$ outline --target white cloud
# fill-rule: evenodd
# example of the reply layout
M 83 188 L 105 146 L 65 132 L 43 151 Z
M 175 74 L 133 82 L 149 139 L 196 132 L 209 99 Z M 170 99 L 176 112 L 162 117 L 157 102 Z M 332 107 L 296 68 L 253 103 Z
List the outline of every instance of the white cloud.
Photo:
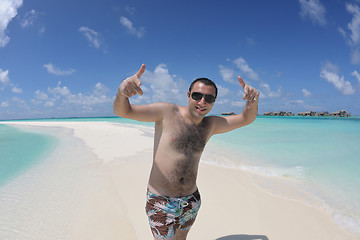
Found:
M 312 96 L 311 92 L 310 92 L 306 89 L 302 89 L 302 92 L 304 97 L 308 97 Z
M 232 92 L 227 88 L 220 86 L 222 85 L 217 85 L 218 91 L 218 97 L 222 98 L 228 96 L 230 96 L 228 95 Z
M 25 101 L 17 97 L 13 97 L 12 100 L 13 102 L 17 103 L 17 106 L 24 108 L 25 108 L 29 109 Z
M 360 64 L 360 52 L 358 48 L 354 48 L 352 49 L 351 50 L 351 63 L 354 64 Z
M 49 86 L 47 90 L 48 94 L 39 90 L 35 91 L 34 94 L 35 99 L 32 100 L 32 103 L 37 105 L 40 104 L 44 105 L 46 107 L 54 107 L 57 103 L 62 105 L 62 111 L 72 111 L 79 108 L 89 112 L 93 111 L 93 107 L 97 105 L 108 104 L 114 100 L 106 95 L 109 91 L 109 88 L 104 85 L 105 84 L 99 83 L 95 84 L 93 91 L 89 94 L 78 93 L 76 94 L 72 93 L 67 86 L 62 86 L 60 81 L 57 86 L 52 88 Z M 71 106 L 67 110 L 66 106 Z
M 232 84 L 236 84 L 236 82 L 234 78 L 235 74 L 234 70 L 223 66 L 221 65 L 219 65 L 219 70 L 220 74 L 225 82 L 231 83 Z
M 56 75 L 62 75 L 62 76 L 66 75 L 70 75 L 74 73 L 75 71 L 74 69 L 64 70 L 62 70 L 54 65 L 55 64 L 50 63 L 43 65 L 44 69 L 45 67 L 49 73 Z
M 356 76 L 356 78 L 360 84 L 360 74 L 355 70 L 356 71 L 352 72 L 352 74 L 355 78 Z
M 12 88 L 12 92 L 17 93 L 19 94 L 23 92 L 24 91 L 20 88 L 14 87 Z
M 290 100 L 286 101 L 286 105 L 294 106 L 295 105 L 303 105 L 304 103 L 304 101 L 299 99 L 297 100 L 293 99 L 295 100 Z
M 245 60 L 245 59 L 241 57 L 239 58 L 234 60 L 234 64 L 246 75 L 249 79 L 257 81 L 260 80 L 257 73 L 251 68 Z
M 2 101 L 0 106 L 3 107 L 8 107 L 10 105 L 8 101 L 4 101 L 3 103 Z
M 57 87 L 52 88 L 48 87 L 48 92 L 55 96 L 55 97 L 62 96 L 66 96 L 70 95 L 70 90 L 65 86 L 63 86 L 62 88 L 61 83 L 59 80 Z
M 101 34 L 97 32 L 92 29 L 83 26 L 79 28 L 79 31 L 82 32 L 87 39 L 89 41 L 90 45 L 94 46 L 96 48 L 100 48 L 101 44 L 100 35 Z
M 350 32 L 348 35 L 344 30 L 340 31 L 342 34 L 342 35 L 346 37 L 348 36 L 348 43 L 351 45 L 356 45 L 360 43 L 360 9 L 357 5 L 353 4 L 346 4 L 346 7 L 347 11 L 353 15 L 351 21 L 347 26 L 350 31 Z
M 36 98 L 37 99 L 42 100 L 46 100 L 48 99 L 48 95 L 47 94 L 42 92 L 39 90 L 38 90 L 34 92 L 34 94 Z
M 325 19 L 326 10 L 323 4 L 318 0 L 299 0 L 300 6 L 301 7 L 300 14 L 304 19 L 308 17 L 313 23 L 322 26 L 326 24 L 326 17 Z
M 21 7 L 24 1 L 20 0 L 3 0 L 1 1 L 0 10 L 0 47 L 4 47 L 10 41 L 10 37 L 6 35 L 6 30 L 10 21 L 17 15 L 17 9 Z
M 353 88 L 351 83 L 349 81 L 345 81 L 344 76 L 340 76 L 338 75 L 338 71 L 339 71 L 337 66 L 329 62 L 327 62 L 322 68 L 321 70 L 320 77 L 324 79 L 328 82 L 332 84 L 341 94 L 346 95 L 351 95 L 355 93 L 355 89 Z
M 280 97 L 282 92 L 281 87 L 278 87 L 277 91 L 276 92 L 271 90 L 270 85 L 264 82 L 262 82 L 261 81 L 260 86 L 262 90 L 260 96 L 260 97 L 267 98 L 267 97 L 272 98 L 278 98 Z
M 26 13 L 23 18 L 20 22 L 21 27 L 24 28 L 32 26 L 34 23 L 39 14 L 39 13 L 34 10 L 31 10 L 27 12 Z
M 9 83 L 9 79 L 8 75 L 9 71 L 7 70 L 5 71 L 0 68 L 0 84 L 1 82 L 4 86 L 5 85 Z
M 23 90 L 22 89 L 15 86 L 14 85 L 14 84 L 10 82 L 9 75 L 9 70 L 7 70 L 5 71 L 0 68 L 0 90 L 3 90 L 5 86 L 13 87 L 11 89 L 11 91 L 14 93 L 18 93 L 18 94 L 22 93 Z
M 245 101 L 233 101 L 232 103 L 231 101 L 231 106 L 237 107 L 241 107 L 245 106 Z
M 64 103 L 69 104 L 73 104 L 83 106 L 87 106 L 87 105 L 91 106 L 92 105 L 107 104 L 113 101 L 112 100 L 110 97 L 109 97 L 103 94 L 98 95 L 100 94 L 97 93 L 95 88 L 95 90 L 92 94 L 88 95 L 84 95 L 83 93 L 73 94 L 68 95 L 63 101 Z
M 189 87 L 185 81 L 180 79 L 176 79 L 176 75 L 170 75 L 169 71 L 166 64 L 159 64 L 152 73 L 150 70 L 146 70 L 141 79 L 142 83 L 141 87 L 144 91 L 144 94 L 134 99 L 138 103 L 164 102 L 168 102 L 178 104 L 184 104 L 186 103 L 188 87 Z M 147 91 L 144 90 L 147 89 Z
M 32 100 L 32 103 L 38 105 L 36 104 L 41 104 L 46 107 L 53 107 L 55 104 L 56 98 L 60 98 L 57 95 L 53 98 L 49 98 L 49 96 L 45 93 L 39 90 L 38 90 L 34 92 L 35 99 Z
M 341 35 L 345 38 L 347 38 L 347 34 L 345 30 L 343 28 L 339 27 L 338 30 Z
M 113 100 L 106 96 L 100 96 L 90 95 L 88 96 L 81 93 L 80 93 L 76 95 L 71 95 L 67 97 L 64 101 L 64 103 L 79 105 L 83 105 L 83 106 L 87 105 L 91 105 L 106 104 L 112 102 L 112 101 Z
M 120 23 L 127 29 L 130 34 L 135 35 L 139 38 L 140 38 L 144 35 L 145 31 L 144 28 L 141 27 L 138 29 L 134 27 L 132 22 L 127 18 L 122 16 L 120 19 Z
M 52 107 L 56 104 L 52 101 L 46 101 L 44 104 L 45 107 Z
M 258 74 L 251 68 L 244 58 L 240 57 L 236 59 L 233 62 L 237 68 L 241 70 L 241 71 L 245 76 L 242 77 L 247 85 L 247 79 L 254 80 L 259 82 L 259 88 L 256 90 L 259 90 L 261 94 L 260 93 L 260 98 L 276 98 L 281 97 L 282 91 L 281 87 L 278 87 L 277 91 L 272 91 L 270 85 L 261 79 L 260 78 Z M 223 77 L 223 79 L 225 75 L 229 80 L 229 76 L 232 75 L 232 70 L 224 67 L 220 65 L 220 73 Z M 244 95 L 243 90 L 239 83 L 240 89 L 238 95 Z M 234 79 L 233 83 L 238 83 Z
M 93 91 L 94 93 L 94 95 L 99 96 L 105 95 L 109 92 L 109 88 L 103 84 L 99 82 L 100 83 L 95 84 L 95 87 Z
M 227 98 L 217 98 L 215 106 L 226 104 L 229 105 L 227 104 L 231 104 L 231 101 Z
M 344 38 L 347 43 L 351 48 L 351 63 L 354 64 L 360 64 L 360 53 L 359 49 L 360 41 L 360 9 L 358 5 L 354 4 L 346 4 L 346 9 L 352 16 L 351 22 L 347 24 L 347 29 L 339 28 L 338 29 L 338 30 Z

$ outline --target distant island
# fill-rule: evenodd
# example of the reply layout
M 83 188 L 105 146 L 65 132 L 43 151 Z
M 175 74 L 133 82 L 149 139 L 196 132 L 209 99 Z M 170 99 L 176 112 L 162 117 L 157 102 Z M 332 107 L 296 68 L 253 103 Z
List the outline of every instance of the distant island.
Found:
M 235 115 L 235 112 L 223 112 L 222 115 Z
M 345 111 L 347 110 L 342 110 L 338 111 L 330 113 L 326 111 L 320 112 L 310 111 L 300 112 L 296 115 L 301 116 L 322 116 L 329 117 L 327 116 L 334 117 L 351 117 L 351 114 L 347 112 Z M 263 116 L 295 116 L 295 114 L 291 112 L 285 111 L 281 111 L 277 112 L 265 112 L 264 111 Z M 224 112 L 220 115 L 235 115 L 235 112 Z
M 302 112 L 300 112 L 296 115 L 301 116 L 323 116 L 342 117 L 351 117 L 351 114 L 346 112 L 345 110 L 342 110 L 338 111 L 330 113 L 326 111 L 322 112 L 308 111 Z M 279 112 L 264 112 L 263 115 L 266 116 L 294 116 L 295 114 L 291 112 L 281 111 Z

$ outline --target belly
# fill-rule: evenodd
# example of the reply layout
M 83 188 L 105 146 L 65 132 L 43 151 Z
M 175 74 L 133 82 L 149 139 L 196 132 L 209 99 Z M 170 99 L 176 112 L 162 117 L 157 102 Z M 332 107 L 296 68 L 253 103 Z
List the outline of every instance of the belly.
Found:
M 197 175 L 200 156 L 197 158 L 188 158 L 186 157 L 174 159 L 168 159 L 165 161 L 154 161 L 150 176 L 149 185 L 154 189 L 161 195 L 170 196 L 170 197 L 185 196 L 192 194 L 197 189 L 196 184 Z

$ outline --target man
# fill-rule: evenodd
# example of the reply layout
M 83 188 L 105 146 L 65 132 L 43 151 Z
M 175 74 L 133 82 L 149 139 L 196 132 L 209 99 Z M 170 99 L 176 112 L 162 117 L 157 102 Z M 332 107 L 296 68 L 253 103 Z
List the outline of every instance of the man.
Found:
M 223 117 L 217 116 L 206 116 L 213 106 L 217 96 L 217 87 L 211 80 L 204 78 L 196 79 L 191 85 L 187 93 L 188 101 L 187 107 L 166 103 L 155 103 L 147 105 L 133 105 L 129 103 L 129 98 L 137 94 L 142 95 L 140 76 L 146 71 L 144 63 L 136 74 L 124 80 L 120 85 L 113 106 L 114 113 L 121 117 L 147 122 L 155 122 L 155 127 L 153 163 L 148 184 L 146 211 L 149 219 L 151 230 L 155 239 L 185 239 L 195 219 L 201 204 L 200 195 L 197 188 L 196 181 L 200 158 L 205 145 L 212 135 L 227 132 L 252 123 L 257 115 L 259 92 L 245 83 L 239 75 L 238 79 L 240 84 L 244 90 L 244 98 L 247 102 L 241 114 Z

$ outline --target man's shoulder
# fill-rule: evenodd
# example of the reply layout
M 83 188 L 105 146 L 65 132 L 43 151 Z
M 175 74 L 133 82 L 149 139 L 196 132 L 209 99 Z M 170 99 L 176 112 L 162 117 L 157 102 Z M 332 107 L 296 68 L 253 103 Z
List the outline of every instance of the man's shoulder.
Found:
M 150 104 L 157 108 L 162 110 L 161 111 L 163 112 L 163 116 L 164 118 L 176 116 L 173 114 L 177 113 L 180 114 L 184 111 L 185 107 L 170 103 L 164 102 L 160 102 L 156 103 Z
M 153 107 L 164 110 L 165 111 L 169 110 L 174 109 L 174 104 L 169 103 L 165 102 L 155 102 L 157 103 L 152 103 L 147 105 L 147 106 L 152 107 Z

